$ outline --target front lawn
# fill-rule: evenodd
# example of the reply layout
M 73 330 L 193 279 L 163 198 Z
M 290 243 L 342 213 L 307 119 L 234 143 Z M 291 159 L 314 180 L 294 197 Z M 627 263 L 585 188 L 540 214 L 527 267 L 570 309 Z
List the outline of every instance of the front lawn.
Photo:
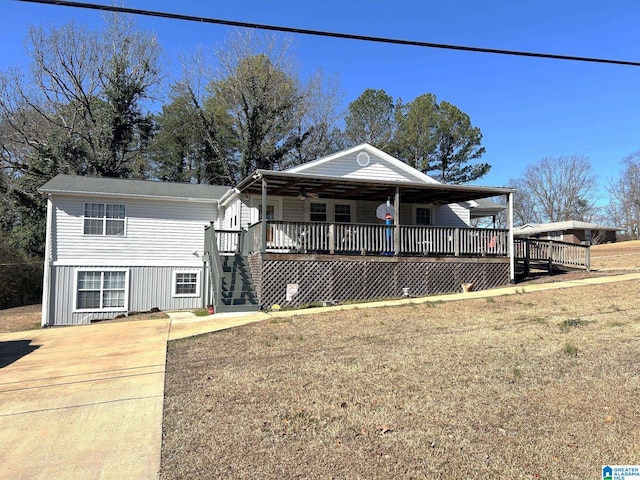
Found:
M 637 370 L 640 363 L 640 287 L 635 281 L 476 300 L 328 313 L 279 319 L 170 343 L 167 363 L 161 479 L 255 478 L 264 479 L 306 478 L 375 479 L 415 478 L 600 479 L 602 464 L 637 464 L 640 460 L 640 377 Z

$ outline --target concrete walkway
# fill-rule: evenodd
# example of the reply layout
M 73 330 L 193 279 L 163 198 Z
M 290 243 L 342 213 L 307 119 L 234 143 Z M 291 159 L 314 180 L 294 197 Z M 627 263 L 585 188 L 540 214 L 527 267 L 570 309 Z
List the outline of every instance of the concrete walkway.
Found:
M 127 479 L 150 480 L 158 478 L 162 437 L 162 415 L 167 341 L 229 328 L 270 318 L 307 314 L 316 314 L 329 311 L 497 296 L 605 283 L 640 280 L 640 272 L 623 275 L 572 281 L 510 287 L 485 291 L 290 311 L 244 314 L 219 314 L 199 318 L 187 312 L 172 312 L 169 319 L 96 324 L 87 326 L 55 328 L 0 335 L 0 480 L 42 479 L 59 480 Z

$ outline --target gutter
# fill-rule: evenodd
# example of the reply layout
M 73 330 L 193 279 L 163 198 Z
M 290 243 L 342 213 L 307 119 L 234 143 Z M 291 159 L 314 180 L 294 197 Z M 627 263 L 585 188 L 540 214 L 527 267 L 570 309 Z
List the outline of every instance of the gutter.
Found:
M 252 185 L 258 181 L 262 179 L 263 175 L 258 170 L 255 173 L 241 181 L 237 186 L 229 190 L 220 198 L 218 202 L 220 207 L 225 208 L 244 190 L 248 188 Z
M 223 208 L 226 208 L 231 201 L 235 199 L 240 194 L 240 190 L 239 190 L 235 187 L 226 192 L 218 201 L 219 206 Z

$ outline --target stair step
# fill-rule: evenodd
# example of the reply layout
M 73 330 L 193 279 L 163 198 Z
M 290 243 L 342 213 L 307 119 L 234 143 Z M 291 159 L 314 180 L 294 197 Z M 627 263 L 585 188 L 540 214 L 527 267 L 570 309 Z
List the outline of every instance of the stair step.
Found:
M 221 303 L 220 307 L 225 311 L 258 311 L 259 307 L 249 268 L 244 258 L 239 255 L 233 256 L 224 256 L 221 283 Z
M 228 305 L 222 304 L 218 306 L 218 312 L 256 312 L 260 311 L 259 305 Z

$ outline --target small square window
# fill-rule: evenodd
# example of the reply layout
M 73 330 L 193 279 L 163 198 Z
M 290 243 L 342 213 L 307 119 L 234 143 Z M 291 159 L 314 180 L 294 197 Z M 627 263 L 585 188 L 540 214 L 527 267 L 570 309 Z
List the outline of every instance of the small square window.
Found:
M 179 297 L 195 297 L 199 296 L 199 272 L 174 272 L 174 296 Z

